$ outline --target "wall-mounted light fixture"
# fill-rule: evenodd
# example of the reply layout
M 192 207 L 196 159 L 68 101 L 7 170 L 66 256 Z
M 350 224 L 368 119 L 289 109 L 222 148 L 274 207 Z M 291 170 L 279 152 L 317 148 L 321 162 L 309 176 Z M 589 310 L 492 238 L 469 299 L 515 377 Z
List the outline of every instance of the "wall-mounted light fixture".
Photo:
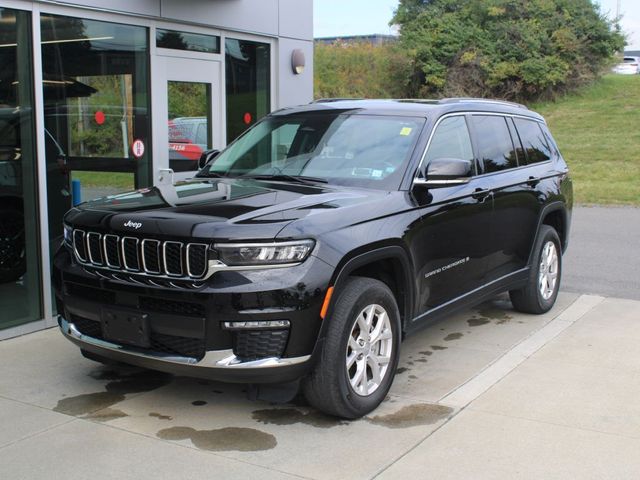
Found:
M 300 49 L 293 49 L 291 57 L 291 64 L 293 73 L 297 75 L 303 73 L 305 66 L 305 57 L 304 52 Z

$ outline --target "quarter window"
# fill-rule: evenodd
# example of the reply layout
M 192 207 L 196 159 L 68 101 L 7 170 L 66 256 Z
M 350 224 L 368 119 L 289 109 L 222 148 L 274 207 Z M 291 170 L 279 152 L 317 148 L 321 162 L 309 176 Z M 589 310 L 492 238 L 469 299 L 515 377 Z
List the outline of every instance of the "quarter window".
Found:
M 425 158 L 426 164 L 434 160 L 444 158 L 452 158 L 473 161 L 473 151 L 469 133 L 464 116 L 452 116 L 444 119 L 438 126 L 431 140 L 428 152 Z
M 509 132 L 505 118 L 500 116 L 474 115 L 472 119 L 477 139 L 478 154 L 484 165 L 484 173 L 489 173 L 517 167 L 518 165 L 516 152 Z
M 543 132 L 538 122 L 517 118 L 514 120 L 526 154 L 527 163 L 529 164 L 546 161 L 551 158 L 551 151 L 548 145 Z

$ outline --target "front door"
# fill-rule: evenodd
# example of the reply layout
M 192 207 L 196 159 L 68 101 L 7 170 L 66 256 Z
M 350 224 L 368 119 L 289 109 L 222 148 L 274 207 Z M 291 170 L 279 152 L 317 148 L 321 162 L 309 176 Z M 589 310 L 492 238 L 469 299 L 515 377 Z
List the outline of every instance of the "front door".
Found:
M 160 79 L 156 84 L 160 90 L 154 103 L 154 139 L 156 168 L 171 168 L 175 173 L 175 178 L 185 178 L 193 175 L 198 168 L 198 161 L 205 150 L 222 149 L 222 119 L 220 103 L 220 65 L 219 61 L 169 56 L 157 56 L 156 62 Z

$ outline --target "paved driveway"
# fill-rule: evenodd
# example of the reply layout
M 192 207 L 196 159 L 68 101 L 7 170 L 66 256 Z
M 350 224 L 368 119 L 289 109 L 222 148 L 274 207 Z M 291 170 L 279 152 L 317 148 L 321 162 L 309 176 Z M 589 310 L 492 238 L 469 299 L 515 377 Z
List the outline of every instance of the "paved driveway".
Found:
M 401 367 L 387 401 L 369 417 L 349 423 L 322 415 L 299 401 L 285 406 L 247 401 L 242 386 L 215 383 L 126 368 L 113 370 L 88 361 L 53 329 L 0 343 L 0 462 L 3 478 L 132 478 L 143 479 L 174 478 L 316 478 L 320 479 L 405 478 L 637 478 L 640 473 L 640 382 L 640 357 L 636 354 L 640 336 L 639 302 L 563 293 L 553 311 L 543 316 L 516 315 L 504 297 L 453 317 L 408 339 L 404 344 Z

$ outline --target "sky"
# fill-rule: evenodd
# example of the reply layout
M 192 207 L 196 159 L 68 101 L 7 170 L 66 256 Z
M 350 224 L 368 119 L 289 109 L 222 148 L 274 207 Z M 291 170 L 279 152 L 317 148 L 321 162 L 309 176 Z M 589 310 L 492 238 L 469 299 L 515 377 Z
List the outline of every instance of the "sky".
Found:
M 314 0 L 314 37 L 372 34 L 374 33 L 385 34 L 393 33 L 388 24 L 398 3 L 398 0 Z M 621 25 L 624 32 L 628 34 L 628 50 L 640 50 L 640 0 L 620 0 L 622 17 Z M 616 16 L 617 0 L 596 0 L 601 6 L 601 11 L 612 18 Z

